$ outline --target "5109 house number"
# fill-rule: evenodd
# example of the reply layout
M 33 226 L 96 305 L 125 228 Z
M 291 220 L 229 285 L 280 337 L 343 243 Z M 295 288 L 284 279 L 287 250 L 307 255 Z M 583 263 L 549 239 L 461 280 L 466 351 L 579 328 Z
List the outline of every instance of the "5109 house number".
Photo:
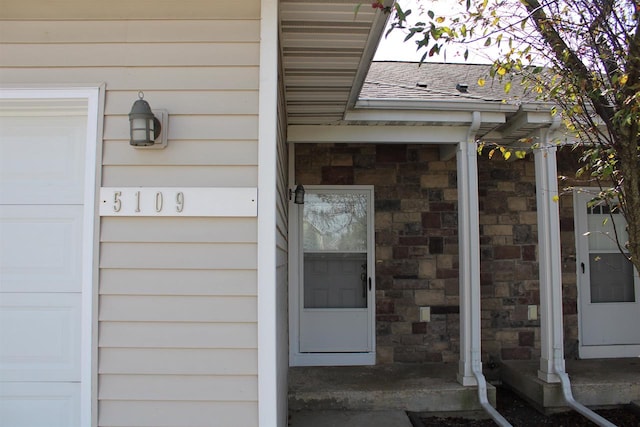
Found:
M 253 188 L 167 188 L 131 187 L 120 188 L 116 187 L 102 187 L 100 191 L 100 216 L 198 216 L 211 217 L 215 216 L 242 217 L 248 217 L 257 216 L 257 189 Z

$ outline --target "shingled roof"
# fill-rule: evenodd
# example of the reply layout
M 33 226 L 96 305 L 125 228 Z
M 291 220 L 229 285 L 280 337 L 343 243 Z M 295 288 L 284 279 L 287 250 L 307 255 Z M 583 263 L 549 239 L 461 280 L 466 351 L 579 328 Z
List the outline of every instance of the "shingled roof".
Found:
M 531 102 L 536 99 L 531 95 L 525 95 L 519 76 L 513 79 L 511 90 L 507 95 L 504 90 L 504 83 L 489 77 L 490 65 L 468 64 L 434 63 L 398 62 L 379 61 L 372 63 L 361 92 L 359 99 L 381 99 L 418 100 L 441 101 L 464 100 L 519 104 L 524 101 Z M 486 79 L 484 87 L 477 83 L 480 78 Z

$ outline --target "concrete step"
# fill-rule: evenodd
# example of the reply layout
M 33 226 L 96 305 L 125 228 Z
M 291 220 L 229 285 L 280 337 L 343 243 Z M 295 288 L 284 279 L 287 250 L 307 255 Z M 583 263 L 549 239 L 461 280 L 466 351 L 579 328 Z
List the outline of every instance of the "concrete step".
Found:
M 438 412 L 479 411 L 481 407 L 478 400 L 476 387 L 464 387 L 456 381 L 456 367 L 442 364 L 408 364 L 401 365 L 366 366 L 354 367 L 318 367 L 290 368 L 289 373 L 289 408 L 291 412 L 306 411 L 387 411 Z M 495 404 L 495 387 L 489 386 L 489 400 Z
M 402 411 L 301 411 L 291 413 L 289 427 L 391 427 L 413 427 L 406 413 Z

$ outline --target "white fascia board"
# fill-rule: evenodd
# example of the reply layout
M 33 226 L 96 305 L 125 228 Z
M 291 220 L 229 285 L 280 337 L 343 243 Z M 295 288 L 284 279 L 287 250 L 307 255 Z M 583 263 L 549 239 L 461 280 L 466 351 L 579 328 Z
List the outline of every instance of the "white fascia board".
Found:
M 464 125 L 468 126 L 472 121 L 472 116 L 474 111 L 446 110 L 406 109 L 361 109 L 349 111 L 344 118 L 348 121 L 398 122 L 418 122 L 448 125 Z M 494 111 L 481 112 L 481 119 L 482 123 L 502 124 L 506 122 L 506 113 Z
M 499 101 L 477 101 L 465 99 L 455 100 L 421 99 L 388 99 L 359 99 L 354 108 L 371 109 L 389 109 L 418 110 L 445 111 L 460 111 L 471 112 L 475 111 L 484 112 L 493 112 L 514 113 L 518 111 L 520 106 Z
M 549 113 L 556 104 L 548 102 L 527 102 L 529 103 L 524 103 L 520 106 L 520 110 L 528 112 L 545 112 Z
M 382 143 L 391 144 L 395 143 L 426 144 L 437 144 L 458 143 L 467 139 L 468 126 L 366 126 L 353 125 L 345 126 L 300 125 L 289 125 L 288 132 L 288 143 Z
M 541 124 L 550 125 L 553 121 L 553 117 L 548 109 L 547 111 L 526 111 L 527 122 L 530 124 Z
M 522 107 L 521 110 L 516 114 L 510 118 L 506 126 L 501 131 L 502 138 L 508 138 L 516 132 L 527 126 L 531 127 L 531 125 L 537 128 L 548 127 L 553 123 L 554 119 L 549 110 L 530 110 Z
M 384 30 L 386 28 L 387 22 L 390 18 L 392 14 L 386 14 L 376 10 L 376 15 L 372 23 L 371 29 L 358 67 L 352 88 L 348 98 L 347 110 L 351 109 L 357 101 L 375 54 Z M 383 5 L 389 7 L 393 5 L 394 1 L 390 0 L 384 0 Z

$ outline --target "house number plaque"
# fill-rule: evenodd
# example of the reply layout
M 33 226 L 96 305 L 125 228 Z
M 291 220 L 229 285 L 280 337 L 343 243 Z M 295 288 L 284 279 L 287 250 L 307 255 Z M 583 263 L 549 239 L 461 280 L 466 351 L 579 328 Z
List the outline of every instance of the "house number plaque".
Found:
M 250 217 L 257 216 L 257 188 L 178 188 L 166 187 L 162 188 L 138 187 L 102 187 L 100 191 L 100 204 L 99 208 L 100 216 L 138 216 L 145 217 L 154 216 L 223 217 Z

